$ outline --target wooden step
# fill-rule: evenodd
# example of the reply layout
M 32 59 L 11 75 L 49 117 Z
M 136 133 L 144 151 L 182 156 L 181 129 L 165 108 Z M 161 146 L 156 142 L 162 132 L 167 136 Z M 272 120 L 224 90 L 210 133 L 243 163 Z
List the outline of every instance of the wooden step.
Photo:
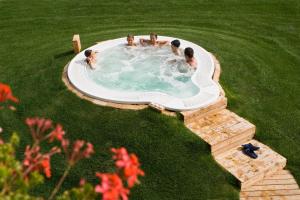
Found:
M 257 183 L 249 187 L 243 189 L 240 194 L 240 199 L 291 199 L 295 199 L 299 200 L 300 198 L 300 191 L 299 187 L 294 178 L 288 170 L 280 170 L 273 175 L 265 178 Z
M 197 135 L 207 142 L 211 147 L 212 154 L 215 156 L 223 152 L 247 141 L 253 138 L 255 131 L 255 126 L 246 120 L 240 117 L 234 113 L 226 109 L 224 109 L 216 113 L 197 119 L 186 126 Z
M 255 127 L 252 127 L 237 135 L 236 136 L 222 142 L 218 144 L 211 146 L 211 149 L 213 156 L 216 156 L 230 149 L 245 143 L 253 138 L 255 133 Z
M 263 197 L 265 196 L 261 197 L 244 197 L 239 199 L 242 200 L 300 200 L 300 195 L 282 195 L 278 196 L 274 196 L 268 197 L 269 196 Z
M 268 197 L 277 196 L 281 196 L 296 195 L 300 195 L 300 191 L 299 188 L 295 188 L 297 189 L 287 189 L 269 190 L 264 190 L 250 191 L 246 192 L 246 191 L 241 192 L 241 198 L 244 197 L 263 197 L 270 196 Z
M 205 116 L 218 112 L 221 110 L 225 109 L 227 106 L 227 98 L 223 96 L 220 96 L 215 102 L 203 108 L 202 108 L 195 110 L 189 111 L 185 111 L 181 112 L 181 114 L 184 120 L 184 123 L 187 124 L 193 122 L 195 119 L 204 117 Z
M 255 153 L 259 156 L 256 160 L 249 157 L 242 153 L 241 146 L 237 146 L 225 152 L 215 156 L 215 160 L 223 167 L 233 175 L 240 181 L 241 189 L 243 190 L 254 184 L 275 173 L 279 170 L 281 170 L 285 167 L 286 163 L 286 159 L 282 156 L 271 149 L 267 146 L 255 140 L 250 140 L 245 143 L 251 143 L 256 146 L 258 146 L 261 148 Z

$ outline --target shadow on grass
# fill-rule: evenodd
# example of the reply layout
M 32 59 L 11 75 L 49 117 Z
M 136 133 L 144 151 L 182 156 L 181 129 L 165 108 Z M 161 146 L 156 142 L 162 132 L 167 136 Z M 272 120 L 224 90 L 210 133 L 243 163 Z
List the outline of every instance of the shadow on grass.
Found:
M 74 54 L 73 50 L 70 50 L 62 53 L 56 54 L 54 56 L 55 59 L 57 59 L 65 57 L 72 55 L 74 55 Z

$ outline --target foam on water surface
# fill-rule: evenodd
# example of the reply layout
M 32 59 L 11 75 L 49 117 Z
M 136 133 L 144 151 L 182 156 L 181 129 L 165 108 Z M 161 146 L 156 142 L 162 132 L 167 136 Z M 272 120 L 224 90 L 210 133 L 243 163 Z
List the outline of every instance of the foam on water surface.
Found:
M 97 61 L 95 70 L 88 69 L 87 72 L 88 77 L 97 84 L 116 91 L 141 92 L 162 92 L 178 98 L 187 98 L 199 93 L 199 88 L 195 86 L 191 79 L 194 72 L 185 62 L 183 56 L 176 56 L 172 53 L 169 45 L 161 47 L 154 47 L 150 46 L 144 47 L 140 46 L 134 47 L 130 47 L 123 45 L 118 45 L 107 49 L 97 54 Z

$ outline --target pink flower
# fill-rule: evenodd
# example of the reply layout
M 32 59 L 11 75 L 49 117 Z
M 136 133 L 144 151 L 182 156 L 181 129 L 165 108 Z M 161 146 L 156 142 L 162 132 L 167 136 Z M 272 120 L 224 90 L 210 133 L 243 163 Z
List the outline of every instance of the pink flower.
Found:
M 69 144 L 69 140 L 67 139 L 62 139 L 61 141 L 61 145 L 66 155 L 67 154 L 68 156 L 69 152 L 68 150 Z
M 50 119 L 46 119 L 37 117 L 33 118 L 27 118 L 25 122 L 27 122 L 26 123 L 30 129 L 33 139 L 37 142 L 39 142 L 47 137 L 45 135 L 44 133 L 50 129 L 51 127 L 52 129 L 52 122 Z
M 50 133 L 49 141 L 51 142 L 55 140 L 55 139 L 59 141 L 62 141 L 63 139 L 63 135 L 64 137 L 65 131 L 64 132 L 63 127 L 59 124 L 57 124 L 55 129 Z
M 87 147 L 86 148 L 83 152 L 83 156 L 86 158 L 89 158 L 91 155 L 92 154 L 94 153 L 94 149 L 92 144 L 91 143 L 87 143 Z
M 29 145 L 27 145 L 24 153 L 25 157 L 23 161 L 24 175 L 25 177 L 30 173 L 34 171 L 41 171 L 45 174 L 47 178 L 50 178 L 51 176 L 51 171 L 50 160 L 51 156 L 55 154 L 60 152 L 60 149 L 56 147 L 53 147 L 50 151 L 50 152 L 44 154 L 40 153 L 40 147 L 38 146 L 36 146 L 32 148 L 31 149 Z
M 28 167 L 31 165 L 36 164 L 39 158 L 41 157 L 40 148 L 39 146 L 33 147 L 35 148 L 31 148 L 29 147 L 31 146 L 27 145 L 24 153 L 25 157 L 23 161 L 23 166 Z
M 135 154 L 131 154 L 129 155 L 126 149 L 122 147 L 118 149 L 113 148 L 111 149 L 113 153 L 115 153 L 116 154 L 112 157 L 114 158 L 116 167 L 123 171 L 123 174 L 127 182 L 129 188 L 133 187 L 136 183 L 139 183 L 138 176 L 143 176 L 145 175 L 143 170 L 140 169 L 140 164 L 136 155 Z
M 43 118 L 35 117 L 32 118 L 27 118 L 25 121 L 25 122 L 30 129 L 31 134 L 36 144 L 37 144 L 45 140 L 49 139 L 49 142 L 53 142 L 55 140 L 62 141 L 65 134 L 65 132 L 61 124 L 57 124 L 53 130 L 53 126 L 54 128 L 52 120 Z
M 63 149 L 69 164 L 72 166 L 80 160 L 84 158 L 89 158 L 94 152 L 93 145 L 90 143 L 86 142 L 82 140 L 76 140 L 73 144 L 73 148 L 71 149 L 69 148 L 70 144 L 69 140 L 65 139 L 62 139 L 61 141 L 61 145 Z
M 81 178 L 79 184 L 81 186 L 85 185 L 86 184 L 86 180 L 83 178 Z
M 73 152 L 74 154 L 78 154 L 83 146 L 84 146 L 85 142 L 82 140 L 76 140 L 73 144 Z
M 116 167 L 120 168 L 124 168 L 125 166 L 130 164 L 130 159 L 129 155 L 127 151 L 124 147 L 122 147 L 118 149 L 114 148 L 111 149 L 111 150 L 115 155 L 114 154 L 113 158 L 116 162 Z
M 96 173 L 96 175 L 100 180 L 101 178 L 101 185 L 96 185 L 95 188 L 95 192 L 100 193 L 102 193 L 102 200 L 119 200 L 120 198 L 123 200 L 128 200 L 128 198 L 129 190 L 123 186 L 123 184 L 121 178 L 116 174 L 108 174 Z

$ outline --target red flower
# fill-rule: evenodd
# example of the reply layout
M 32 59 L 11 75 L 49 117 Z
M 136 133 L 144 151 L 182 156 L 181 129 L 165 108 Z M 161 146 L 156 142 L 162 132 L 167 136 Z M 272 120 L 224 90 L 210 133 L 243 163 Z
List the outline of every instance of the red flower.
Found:
M 69 149 L 68 151 L 69 144 L 69 140 L 67 139 L 62 139 L 61 141 L 61 145 L 64 151 L 67 156 L 69 155 Z
M 96 185 L 95 190 L 95 192 L 100 193 L 102 193 L 102 200 L 119 200 L 120 198 L 123 200 L 128 200 L 128 198 L 129 190 L 123 186 L 123 184 L 121 178 L 116 174 L 108 174 L 96 173 L 96 175 L 100 180 L 101 178 L 101 185 Z
M 10 86 L 2 83 L 0 83 L 0 103 L 6 102 L 8 100 L 12 101 L 16 103 L 20 102 L 19 101 L 18 98 L 14 97 L 11 90 Z
M 87 147 L 86 148 L 83 152 L 83 156 L 86 158 L 89 158 L 91 155 L 92 154 L 94 153 L 94 149 L 92 144 L 91 143 L 87 143 Z
M 50 178 L 51 176 L 51 169 L 50 162 L 50 158 L 49 156 L 45 156 L 41 162 L 41 165 L 40 166 L 47 178 Z
M 40 159 L 41 155 L 39 151 L 40 151 L 40 147 L 39 146 L 33 147 L 35 148 L 30 148 L 29 144 L 28 146 L 27 144 L 25 151 L 24 156 L 25 154 L 25 157 L 23 161 L 23 166 L 28 167 L 36 163 L 37 163 L 38 159 Z
M 129 155 L 126 149 L 122 147 L 118 149 L 113 148 L 111 149 L 114 154 L 113 158 L 115 161 L 116 167 L 122 170 L 123 170 L 123 174 L 127 181 L 128 186 L 129 188 L 133 187 L 136 183 L 139 183 L 138 178 L 139 175 L 144 176 L 144 171 L 140 169 L 140 164 L 136 155 L 135 154 L 131 154 Z
M 33 118 L 27 118 L 25 122 L 27 122 L 26 123 L 30 129 L 33 139 L 37 142 L 39 142 L 47 137 L 45 135 L 44 133 L 50 129 L 51 127 L 52 129 L 52 122 L 50 119 L 46 119 L 37 117 Z
M 56 139 L 59 141 L 62 141 L 63 139 L 63 135 L 64 137 L 65 131 L 64 132 L 63 127 L 59 124 L 57 124 L 55 129 L 50 133 L 49 140 L 51 142 Z
M 134 186 L 136 184 L 134 183 L 139 183 L 138 179 L 138 175 L 144 176 L 144 171 L 143 171 L 138 167 L 140 166 L 137 156 L 133 154 L 131 154 L 130 157 L 130 164 L 125 167 L 124 170 L 124 175 L 127 180 L 128 187 L 130 188 Z
M 81 149 L 84 145 L 85 142 L 82 140 L 76 140 L 73 144 L 73 152 L 74 154 L 78 154 L 79 153 Z
M 114 148 L 111 149 L 112 152 L 116 154 L 113 157 L 114 160 L 116 160 L 116 167 L 120 168 L 124 168 L 124 167 L 129 165 L 130 163 L 130 159 L 129 155 L 127 151 L 124 147 L 122 147 L 118 149 Z
M 69 149 L 70 143 L 68 139 L 62 139 L 61 141 L 61 145 L 63 149 L 69 164 L 72 166 L 80 160 L 84 158 L 88 158 L 94 153 L 94 149 L 92 144 L 84 141 L 82 140 L 77 140 L 73 143 L 73 147 L 71 150 Z
M 31 148 L 29 147 L 31 146 L 26 146 L 25 153 L 24 152 L 25 157 L 23 161 L 24 175 L 26 178 L 27 174 L 28 174 L 34 171 L 43 171 L 47 178 L 51 177 L 51 174 L 50 157 L 53 155 L 60 152 L 60 149 L 56 147 L 53 147 L 48 153 L 44 154 L 40 153 L 40 147 L 38 146 Z

